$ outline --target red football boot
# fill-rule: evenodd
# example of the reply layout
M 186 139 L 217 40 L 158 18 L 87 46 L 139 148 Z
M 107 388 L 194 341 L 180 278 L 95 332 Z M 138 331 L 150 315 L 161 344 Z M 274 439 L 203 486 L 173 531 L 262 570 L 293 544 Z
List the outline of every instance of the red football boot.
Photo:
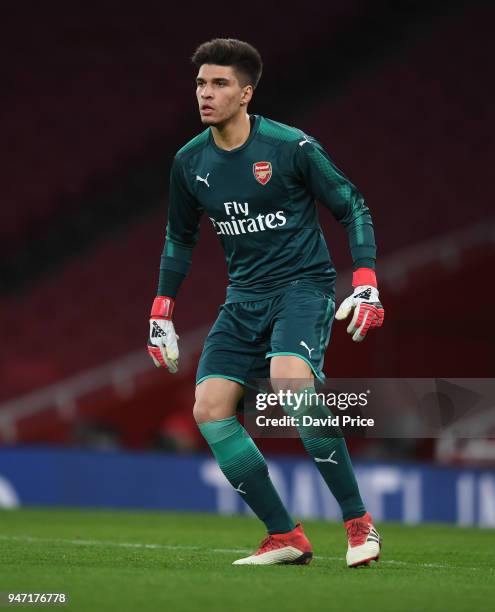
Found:
M 346 558 L 348 567 L 356 567 L 364 565 L 369 566 L 371 561 L 378 561 L 381 547 L 381 540 L 379 535 L 373 525 L 371 515 L 367 512 L 364 516 L 346 521 L 344 525 L 347 532 L 348 542 L 348 548 Z
M 284 564 L 310 564 L 313 555 L 311 545 L 304 533 L 301 524 L 297 524 L 293 530 L 287 533 L 269 535 L 261 542 L 260 547 L 257 552 L 247 557 L 239 559 L 233 562 L 233 565 L 261 565 Z

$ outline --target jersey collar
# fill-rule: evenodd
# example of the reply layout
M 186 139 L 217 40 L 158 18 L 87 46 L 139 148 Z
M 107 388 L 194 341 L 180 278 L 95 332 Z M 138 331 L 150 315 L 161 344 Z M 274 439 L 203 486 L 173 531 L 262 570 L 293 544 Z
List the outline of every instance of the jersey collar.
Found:
M 261 119 L 261 115 L 252 115 L 249 117 L 254 117 L 254 122 L 252 122 L 251 127 L 250 133 L 248 139 L 240 146 L 236 148 L 229 151 L 223 149 L 217 146 L 212 135 L 211 128 L 209 131 L 209 144 L 215 151 L 221 155 L 225 156 L 229 156 L 234 155 L 248 147 L 258 131 Z

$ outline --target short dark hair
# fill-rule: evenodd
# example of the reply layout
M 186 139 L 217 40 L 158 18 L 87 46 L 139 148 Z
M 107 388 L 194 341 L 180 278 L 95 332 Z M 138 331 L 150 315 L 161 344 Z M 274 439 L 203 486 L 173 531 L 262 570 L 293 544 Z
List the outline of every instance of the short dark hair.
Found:
M 240 76 L 239 80 L 243 86 L 251 84 L 255 89 L 260 79 L 262 71 L 262 60 L 260 55 L 256 48 L 246 42 L 235 39 L 227 38 L 217 38 L 202 44 L 197 48 L 192 57 L 193 64 L 198 68 L 204 64 L 213 64 L 225 66 L 232 66 Z

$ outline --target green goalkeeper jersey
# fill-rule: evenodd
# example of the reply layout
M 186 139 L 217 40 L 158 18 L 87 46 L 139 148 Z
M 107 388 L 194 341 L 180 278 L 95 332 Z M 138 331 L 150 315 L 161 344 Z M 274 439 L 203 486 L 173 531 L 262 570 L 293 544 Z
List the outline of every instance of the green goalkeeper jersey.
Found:
M 201 215 L 205 212 L 224 249 L 228 270 L 227 302 L 257 300 L 276 294 L 295 281 L 302 281 L 316 286 L 333 295 L 336 273 L 318 220 L 316 199 L 329 208 L 336 219 L 343 224 L 347 231 L 354 267 L 374 267 L 376 249 L 371 216 L 362 196 L 352 183 L 337 169 L 319 143 L 298 129 L 258 116 L 251 116 L 251 133 L 243 145 L 231 151 L 222 150 L 215 143 L 209 127 L 177 152 L 171 170 L 168 220 L 165 245 L 161 261 L 158 294 L 174 297 L 190 265 L 192 250 L 198 239 Z

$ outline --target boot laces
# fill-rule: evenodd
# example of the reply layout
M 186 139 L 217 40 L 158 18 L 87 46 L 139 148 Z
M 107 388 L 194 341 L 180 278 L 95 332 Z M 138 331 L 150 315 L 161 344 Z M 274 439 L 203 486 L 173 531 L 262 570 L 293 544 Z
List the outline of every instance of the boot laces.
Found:
M 367 522 L 358 520 L 353 520 L 347 529 L 347 534 L 349 542 L 352 547 L 364 544 L 366 542 L 368 534 L 370 533 L 370 527 Z
M 261 554 L 267 552 L 276 548 L 278 548 L 277 541 L 270 535 L 267 536 L 267 537 L 262 540 L 258 553 L 259 554 Z

